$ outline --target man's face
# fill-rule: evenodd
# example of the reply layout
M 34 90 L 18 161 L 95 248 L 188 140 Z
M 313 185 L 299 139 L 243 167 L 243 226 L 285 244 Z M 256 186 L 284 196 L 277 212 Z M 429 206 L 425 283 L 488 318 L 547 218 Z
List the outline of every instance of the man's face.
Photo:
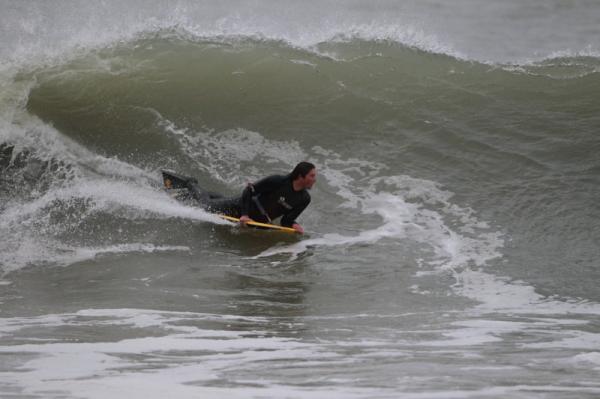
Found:
M 309 189 L 315 184 L 317 175 L 316 170 L 316 168 L 314 168 L 302 178 L 303 180 L 303 184 L 304 188 Z

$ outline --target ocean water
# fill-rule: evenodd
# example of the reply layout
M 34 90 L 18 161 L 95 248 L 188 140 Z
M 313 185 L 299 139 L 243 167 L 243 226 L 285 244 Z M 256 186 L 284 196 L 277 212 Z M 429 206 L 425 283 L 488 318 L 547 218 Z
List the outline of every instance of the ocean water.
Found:
M 599 398 L 600 391 L 600 3 L 592 0 L 318 1 L 0 1 L 0 398 L 29 398 Z M 167 168 L 195 176 L 203 187 L 229 195 L 238 194 L 247 182 L 275 173 L 287 173 L 301 159 L 317 164 L 318 182 L 312 190 L 312 204 L 298 219 L 308 233 L 301 237 L 243 229 L 172 199 L 161 189 L 160 169 Z

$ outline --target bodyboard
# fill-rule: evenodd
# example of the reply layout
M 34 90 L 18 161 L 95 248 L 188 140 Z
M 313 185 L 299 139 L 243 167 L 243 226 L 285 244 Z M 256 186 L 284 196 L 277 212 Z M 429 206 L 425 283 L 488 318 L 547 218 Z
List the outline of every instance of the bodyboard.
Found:
M 300 233 L 292 228 L 282 226 L 278 225 L 262 223 L 260 222 L 250 221 L 245 223 L 250 226 L 268 229 L 276 230 L 288 233 Z M 235 217 L 224 215 L 219 214 L 218 216 L 226 220 L 233 222 L 239 223 L 240 219 Z

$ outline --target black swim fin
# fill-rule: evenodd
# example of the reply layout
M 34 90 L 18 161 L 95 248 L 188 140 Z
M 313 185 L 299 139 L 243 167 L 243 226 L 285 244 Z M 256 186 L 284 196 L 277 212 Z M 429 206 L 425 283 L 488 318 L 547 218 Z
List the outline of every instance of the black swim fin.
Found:
M 171 171 L 165 170 L 161 170 L 162 175 L 163 177 L 163 181 L 165 188 L 169 189 L 173 189 L 190 188 L 190 183 L 198 184 L 197 179 L 187 176 L 177 174 Z

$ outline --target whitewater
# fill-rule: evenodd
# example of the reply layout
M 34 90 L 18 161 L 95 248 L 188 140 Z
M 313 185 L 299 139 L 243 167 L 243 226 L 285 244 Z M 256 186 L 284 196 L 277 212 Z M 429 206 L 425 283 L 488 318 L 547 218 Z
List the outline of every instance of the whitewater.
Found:
M 251 2 L 141 1 L 0 1 L 0 398 L 223 398 L 595 398 L 600 396 L 600 267 L 600 155 L 600 4 L 587 0 L 538 0 L 494 2 L 484 0 Z M 302 159 L 316 164 L 318 177 L 309 207 L 298 219 L 307 232 L 302 237 L 241 228 L 197 208 L 176 201 L 163 190 L 160 171 L 165 168 L 196 177 L 201 187 L 228 195 L 238 195 L 247 183 L 268 175 L 288 173 Z

